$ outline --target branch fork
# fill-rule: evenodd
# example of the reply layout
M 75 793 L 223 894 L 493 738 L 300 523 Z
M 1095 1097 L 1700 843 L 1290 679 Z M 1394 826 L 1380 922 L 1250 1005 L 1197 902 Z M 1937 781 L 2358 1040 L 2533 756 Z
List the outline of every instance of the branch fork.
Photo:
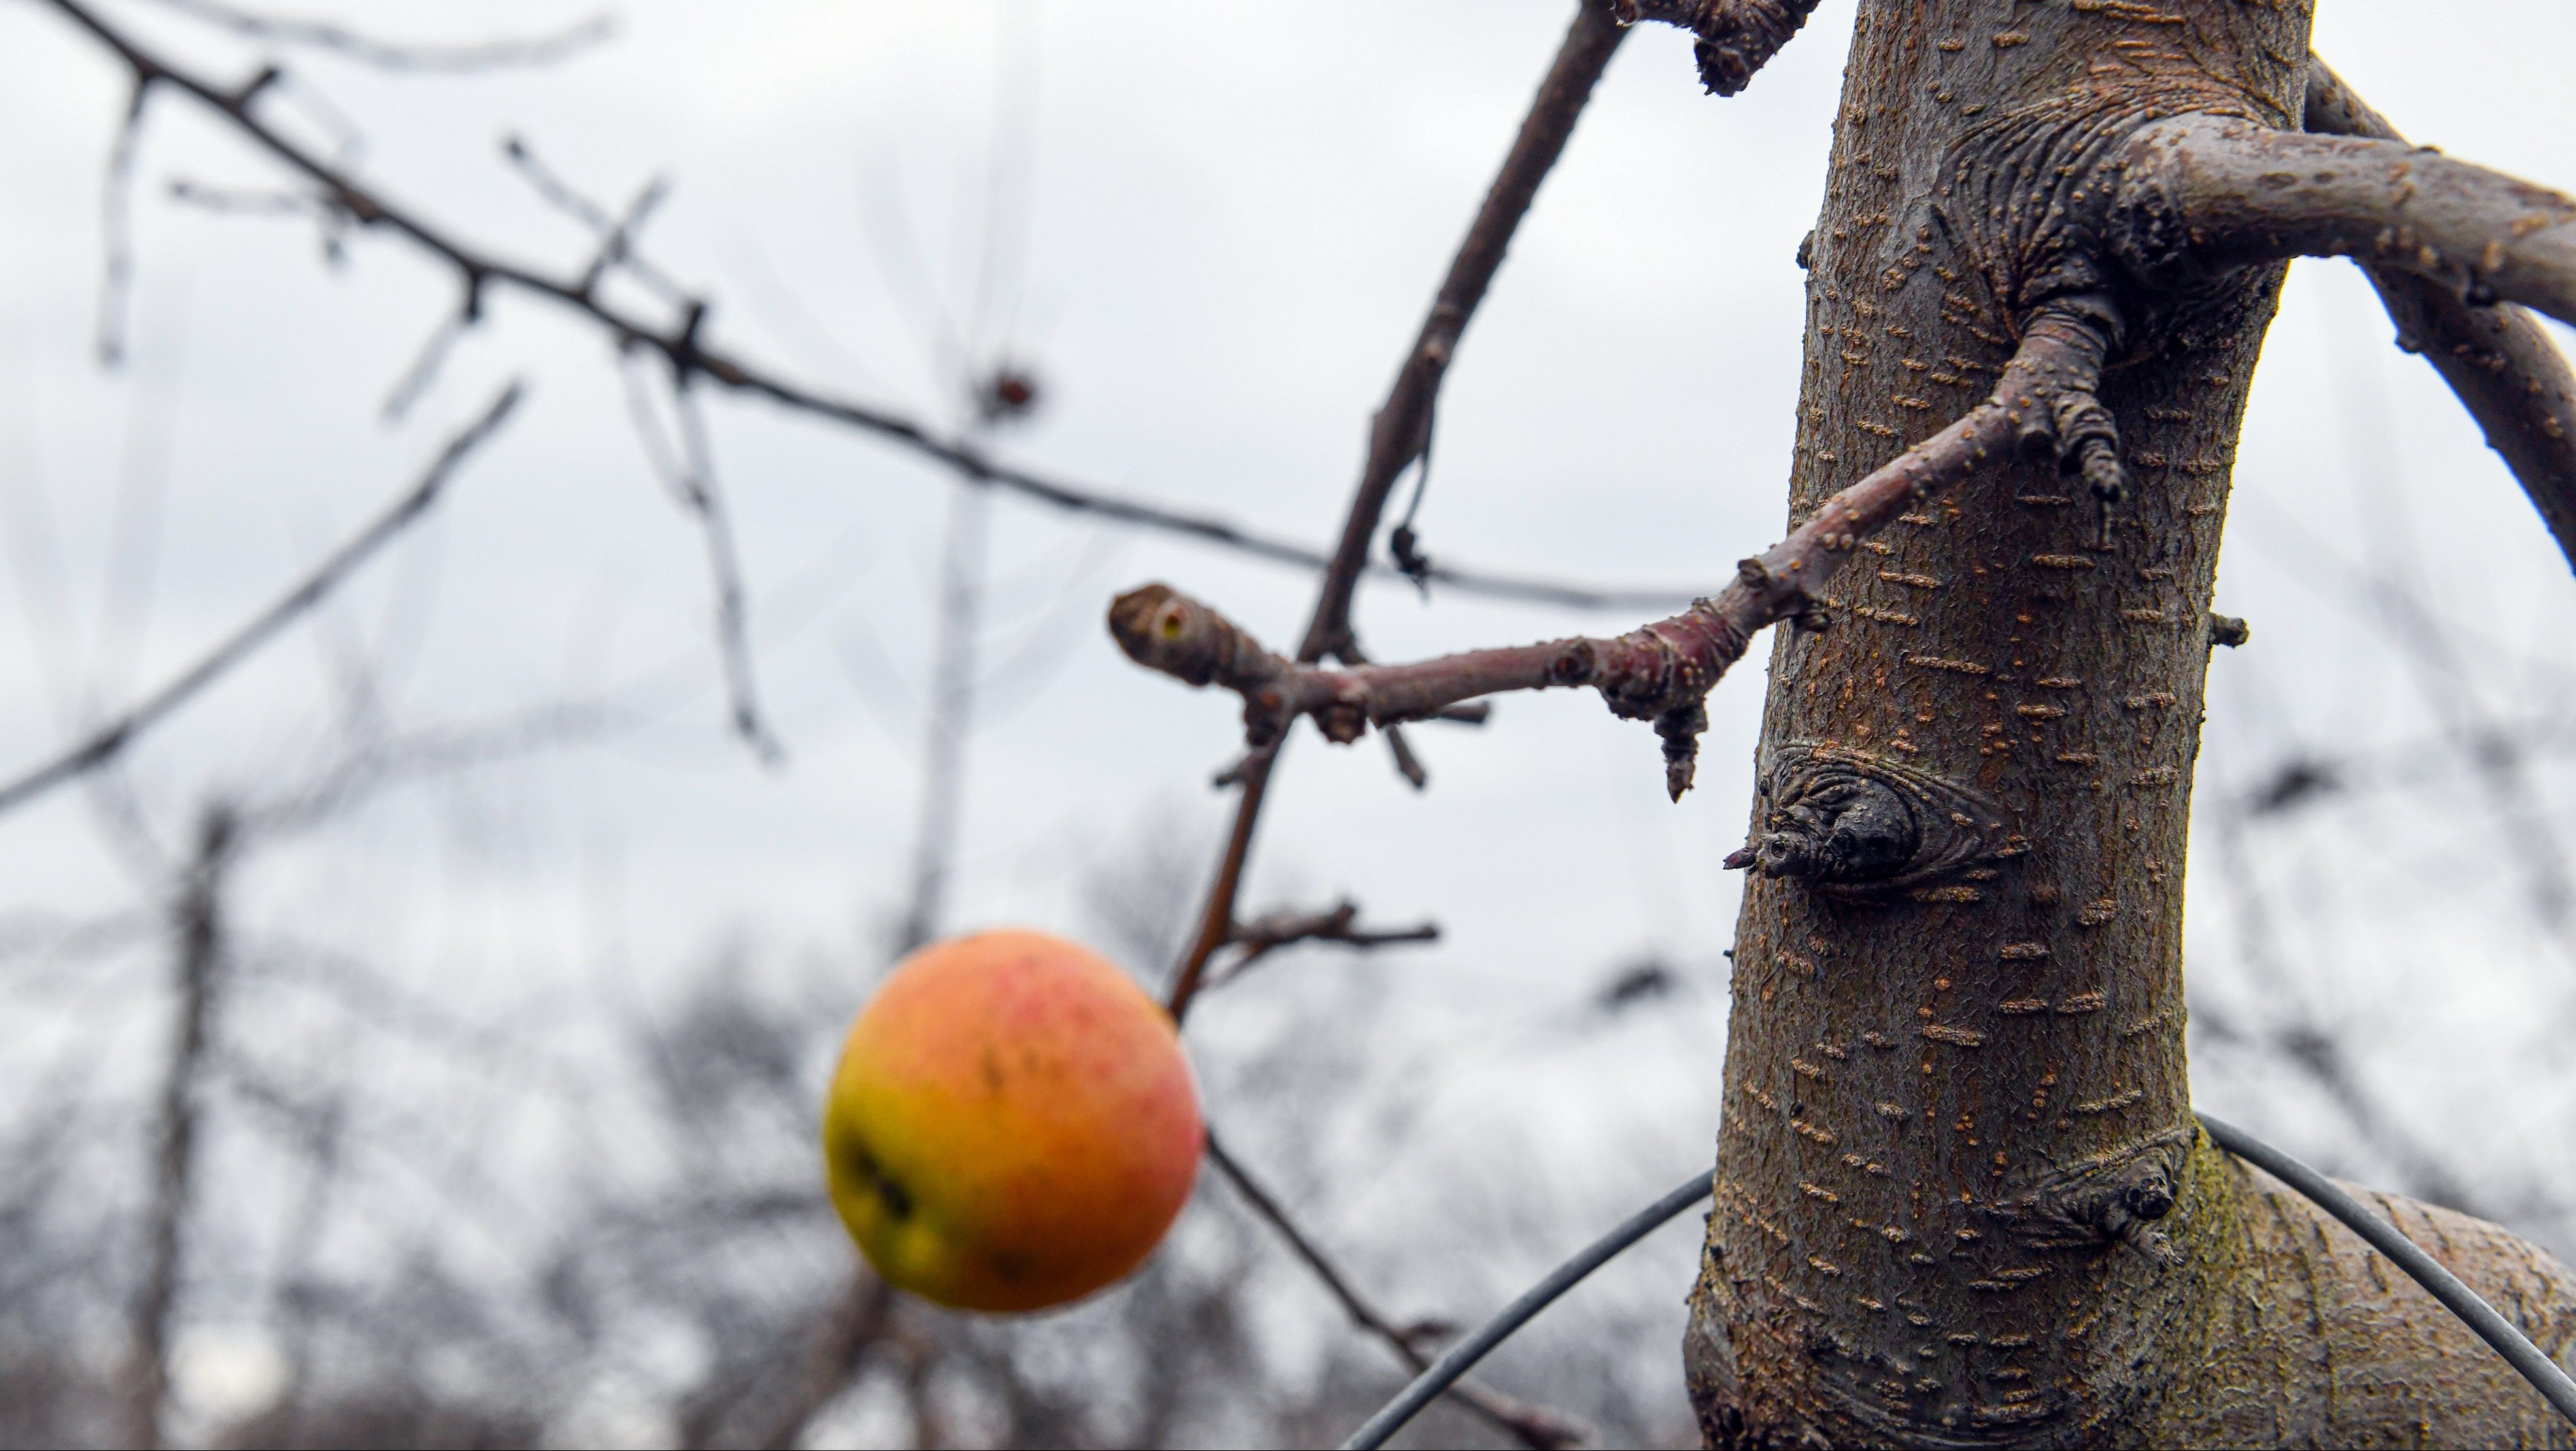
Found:
M 1989 400 L 1829 500 L 1777 546 L 1740 564 L 1734 582 L 1678 614 L 1615 637 L 1581 637 L 1457 654 L 1418 662 L 1331 667 L 1292 660 L 1269 649 L 1218 611 L 1160 582 L 1117 596 L 1108 613 L 1109 631 L 1132 660 L 1196 687 L 1221 686 L 1243 697 L 1246 740 L 1257 752 L 1277 742 L 1298 716 L 1312 717 L 1326 738 L 1346 745 L 1376 727 L 1429 717 L 1479 697 L 1505 691 L 1591 686 L 1621 718 L 1652 721 L 1662 741 L 1668 793 L 1677 801 L 1693 782 L 1698 738 L 1706 729 L 1705 697 L 1764 626 L 1784 621 L 1809 631 L 1828 627 L 1821 588 L 1864 539 L 2009 447 L 2054 452 L 2062 470 L 2086 477 L 2106 510 L 2123 491 L 2115 425 L 2096 395 L 2105 359 L 2119 338 L 2116 314 L 2096 298 L 2045 304 L 2035 316 Z

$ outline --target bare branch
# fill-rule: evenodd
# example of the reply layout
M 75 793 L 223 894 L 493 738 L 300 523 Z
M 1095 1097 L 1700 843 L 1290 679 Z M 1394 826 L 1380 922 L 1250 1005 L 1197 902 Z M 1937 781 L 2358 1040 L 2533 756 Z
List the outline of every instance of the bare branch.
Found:
M 1438 391 L 1451 357 L 1545 175 L 1553 166 L 1623 34 L 1605 0 L 1578 0 L 1577 13 L 1500 170 L 1455 257 L 1385 403 L 1373 419 L 1369 448 L 1336 551 L 1329 564 L 1297 660 L 1314 665 L 1331 653 L 1349 657 L 1358 649 L 1350 624 L 1351 602 L 1394 484 L 1404 469 L 1423 453 Z M 1236 813 L 1196 934 L 1175 975 L 1166 1003 L 1176 1019 L 1183 1017 L 1213 955 L 1232 938 L 1235 902 L 1277 753 L 1258 749 L 1227 773 L 1242 785 Z M 1428 564 L 1415 581 L 1458 577 Z
M 170 182 L 168 196 L 173 201 L 219 215 L 286 216 L 306 215 L 325 210 L 325 204 L 318 198 L 298 192 L 237 189 L 205 186 L 183 179 Z
M 1231 944 L 1242 950 L 1224 970 L 1208 977 L 1201 991 L 1213 989 L 1240 978 L 1254 965 L 1279 949 L 1302 942 L 1332 942 L 1358 948 L 1438 941 L 1441 931 L 1433 922 L 1400 929 L 1371 929 L 1357 926 L 1358 905 L 1346 898 L 1330 910 L 1314 912 L 1276 911 L 1237 925 Z
M 676 501 L 696 519 L 704 539 L 716 600 L 715 635 L 727 689 L 732 726 L 765 765 L 774 767 L 784 762 L 785 752 L 766 724 L 759 707 L 747 625 L 747 602 L 729 520 L 716 484 L 703 414 L 697 406 L 689 374 L 676 373 L 671 387 L 681 444 L 676 454 L 664 441 L 641 375 L 630 365 L 624 370 L 631 414 L 649 460 Z
M 539 159 L 523 138 L 512 134 L 503 144 L 504 155 L 544 200 L 579 221 L 599 239 L 599 248 L 576 286 L 583 295 L 590 295 L 611 268 L 624 268 L 673 305 L 685 305 L 685 288 L 634 252 L 634 242 L 646 220 L 669 194 L 668 182 L 657 175 L 646 182 L 621 215 L 613 215 L 572 186 Z
M 606 41 L 615 34 L 615 17 L 605 11 L 548 35 L 449 45 L 424 45 L 384 42 L 327 22 L 264 15 L 211 0 L 157 0 L 165 7 L 248 39 L 323 50 L 376 69 L 399 72 L 462 72 L 552 64 Z
M 455 344 L 481 320 L 481 287 L 469 277 L 460 306 L 425 340 L 413 362 L 388 393 L 381 407 L 381 416 L 386 423 L 398 423 L 408 414 L 411 407 L 428 390 Z
M 102 185 L 101 210 L 103 264 L 95 343 L 99 365 L 112 371 L 122 365 L 125 354 L 126 315 L 132 289 L 133 260 L 131 211 L 133 177 L 145 109 L 152 87 L 151 77 L 138 72 L 111 150 Z
M 1420 1346 L 1454 1333 L 1455 1325 L 1434 1319 L 1401 1326 L 1372 1307 L 1274 1199 L 1221 1145 L 1212 1130 L 1207 1139 L 1207 1157 L 1246 1203 L 1281 1236 L 1356 1325 L 1384 1343 L 1418 1374 L 1431 1360 Z M 1533 1449 L 1584 1445 L 1592 1439 L 1591 1429 L 1555 1411 L 1527 1404 L 1471 1381 L 1461 1380 L 1446 1393 Z
M 1652 719 L 1665 744 L 1668 792 L 1677 800 L 1691 782 L 1706 693 L 1745 651 L 1754 632 L 1783 619 L 1823 627 L 1824 586 L 1860 542 L 2010 445 L 2061 450 L 2061 466 L 2076 472 L 2109 471 L 2097 486 L 2117 498 L 2116 437 L 2106 434 L 2094 396 L 2106 345 L 2098 326 L 2081 313 L 2045 310 L 2033 323 L 1988 401 L 1832 498 L 1781 543 L 1740 565 L 1737 581 L 1687 611 L 1615 638 L 1576 637 L 1531 645 L 1474 651 L 1408 664 L 1326 668 L 1275 655 L 1219 613 L 1158 583 L 1132 591 L 1112 603 L 1109 629 L 1132 660 L 1196 686 L 1218 684 L 1244 697 L 1247 741 L 1257 747 L 1276 741 L 1298 716 L 1312 716 L 1326 738 L 1347 744 L 1373 725 L 1419 719 L 1476 697 L 1507 691 L 1591 685 L 1623 719 Z
M 223 892 L 236 841 L 234 816 L 220 803 L 202 813 L 197 847 L 173 912 L 175 1011 L 168 1053 L 160 1084 L 157 1138 L 142 1290 L 135 1304 L 129 1443 L 144 1448 L 160 1446 L 169 1375 L 168 1360 L 181 1272 L 182 1236 L 194 1193 L 199 1094 L 224 953 Z
M 2482 429 L 2491 448 L 2504 459 L 2572 562 L 2576 564 L 2576 375 L 2545 330 L 2518 306 L 2474 307 L 2449 285 L 2366 260 L 2362 265 L 2398 328 L 2399 346 L 2423 356 L 2438 371 Z M 2311 56 L 2306 105 L 2306 129 L 2312 132 L 2403 142 L 2404 138 L 2322 61 Z
M 2473 306 L 2517 301 L 2576 326 L 2576 202 L 2559 193 L 2398 141 L 2282 132 L 2206 114 L 2190 114 L 2144 127 L 2127 146 L 2113 216 L 2150 277 L 2193 266 L 2226 268 L 2298 256 L 2347 256 L 2443 284 Z
M 684 371 L 703 374 L 729 389 L 875 436 L 927 458 L 965 479 L 1074 512 L 1208 542 L 1248 556 L 1306 568 L 1324 568 L 1332 558 L 1307 546 L 1248 531 L 1222 519 L 1046 475 L 995 459 L 969 438 L 947 434 L 887 409 L 813 389 L 706 345 L 681 319 L 659 323 L 586 292 L 580 278 L 558 279 L 486 252 L 360 183 L 350 172 L 295 142 L 257 117 L 250 102 L 276 77 L 273 69 L 230 91 L 178 68 L 109 23 L 84 0 L 49 0 L 58 10 L 120 57 L 142 83 L 166 83 L 201 102 L 294 171 L 316 183 L 330 212 L 398 235 L 470 278 L 552 301 L 591 320 L 621 342 L 647 346 Z M 1588 609 L 1658 608 L 1688 599 L 1689 590 L 1599 588 L 1455 568 L 1433 568 L 1431 580 L 1491 597 Z M 1377 564 L 1367 569 L 1393 576 L 1393 569 Z M 1365 538 L 1356 559 L 1365 560 Z
M 1584 0 L 1495 180 L 1450 266 L 1387 400 L 1374 417 L 1367 460 L 1298 657 L 1309 664 L 1338 653 L 1351 642 L 1350 603 L 1390 494 L 1401 472 L 1423 454 L 1439 389 L 1464 330 L 1484 297 L 1522 217 L 1572 134 L 1572 130 L 1623 34 L 1603 0 Z
M 259 650 L 278 631 L 320 603 L 385 546 L 427 513 L 461 463 L 502 425 L 524 394 L 516 381 L 503 390 L 476 421 L 449 441 L 416 485 L 320 563 L 277 600 L 156 691 L 61 754 L 0 785 L 0 815 L 22 805 L 54 787 L 96 769 L 120 755 L 139 736 Z

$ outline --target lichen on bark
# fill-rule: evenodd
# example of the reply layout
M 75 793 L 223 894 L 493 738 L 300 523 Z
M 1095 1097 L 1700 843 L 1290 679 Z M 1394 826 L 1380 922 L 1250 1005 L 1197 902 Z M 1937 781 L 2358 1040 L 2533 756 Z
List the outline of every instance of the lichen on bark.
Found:
M 1736 962 L 1715 1204 L 1685 1352 L 1704 1431 L 1714 1444 L 2567 1444 L 2565 1427 L 2461 1326 L 2306 1202 L 2221 1155 L 2194 1131 L 2183 1048 L 2182 889 L 2214 575 L 2240 420 L 2282 270 L 2200 271 L 2152 212 L 2121 209 L 2121 145 L 2141 128 L 2186 112 L 2296 130 L 2307 69 L 2308 6 L 2243 0 L 1864 0 L 1845 78 L 1824 208 L 1810 247 L 1805 375 L 1789 502 L 1792 521 L 1984 398 L 2035 311 L 2078 304 L 2106 330 L 2115 366 L 2101 385 L 2126 486 L 2098 500 L 2054 460 L 1998 462 L 1872 539 L 1825 603 L 1837 627 L 1775 635 L 1759 769 L 1766 788 L 1826 757 L 1847 773 L 1800 813 L 1757 802 Z M 2398 1219 L 2560 1356 L 2576 1335 L 2576 1285 L 2553 1260 L 2488 1225 L 2399 1203 Z M 1947 825 L 2017 846 L 1908 875 L 1924 818 L 1895 783 L 1924 778 L 1995 813 Z

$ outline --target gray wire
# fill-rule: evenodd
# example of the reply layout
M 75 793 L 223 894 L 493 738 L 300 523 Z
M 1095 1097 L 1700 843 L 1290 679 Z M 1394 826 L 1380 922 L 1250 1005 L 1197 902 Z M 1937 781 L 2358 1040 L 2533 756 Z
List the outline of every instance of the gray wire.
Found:
M 1713 1177 L 1702 1171 L 1571 1258 L 1474 1332 L 1444 1353 L 1342 1444 L 1342 1451 L 1374 1451 L 1493 1349 L 1580 1280 L 1656 1228 L 1712 1195 Z
M 2490 1345 L 2572 1423 L 2576 1423 L 2576 1381 L 2489 1304 L 2385 1220 L 2306 1165 L 2234 1127 L 2203 1113 L 2198 1119 L 2219 1147 L 2271 1173 L 2344 1223 L 2416 1281 Z
M 2335 1216 L 2416 1281 L 2490 1345 L 2570 1422 L 2576 1425 L 2576 1381 L 2477 1294 L 2379 1216 L 2305 1164 L 2204 1112 L 2197 1118 L 2219 1147 L 2265 1170 Z M 1487 1354 L 1577 1282 L 1659 1226 L 1710 1195 L 1713 1179 L 1698 1174 L 1570 1259 L 1437 1360 L 1344 1442 L 1340 1451 L 1374 1451 Z

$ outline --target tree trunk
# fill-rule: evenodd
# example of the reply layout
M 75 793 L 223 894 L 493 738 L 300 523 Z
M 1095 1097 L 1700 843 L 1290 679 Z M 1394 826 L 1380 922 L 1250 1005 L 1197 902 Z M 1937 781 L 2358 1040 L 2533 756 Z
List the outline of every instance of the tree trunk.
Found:
M 2152 256 L 2101 219 L 2119 141 L 2148 121 L 2195 110 L 2296 130 L 2307 69 L 2308 5 L 2248 0 L 1863 0 L 1811 262 L 1803 399 L 1790 489 L 1792 521 L 1985 398 L 2037 306 L 2102 298 L 2115 363 L 2099 395 L 2116 420 L 2127 488 L 2105 503 L 2052 463 L 2000 459 L 1875 539 L 1834 581 L 1829 630 L 1782 630 L 1774 643 L 1753 823 L 1759 858 L 1738 929 L 1716 1201 L 1686 1347 L 1694 1402 L 1712 1444 L 2569 1444 L 2566 1426 L 2474 1336 L 2319 1210 L 2201 1139 L 2190 1113 L 2181 957 L 2184 863 L 2217 554 L 2241 415 L 2282 272 L 2143 277 L 2119 259 Z M 2576 1336 L 2576 1279 L 2541 1252 L 2465 1216 L 2386 1200 L 2398 1223 L 2559 1356 Z

